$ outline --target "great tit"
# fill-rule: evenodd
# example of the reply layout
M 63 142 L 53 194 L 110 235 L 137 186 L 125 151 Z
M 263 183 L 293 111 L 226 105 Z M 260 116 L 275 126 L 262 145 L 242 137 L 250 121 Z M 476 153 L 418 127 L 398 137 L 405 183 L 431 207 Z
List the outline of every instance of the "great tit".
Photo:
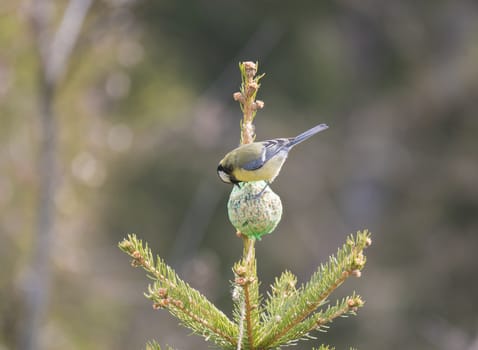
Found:
M 217 173 L 223 182 L 237 185 L 242 182 L 265 181 L 267 184 L 265 188 L 276 178 L 280 171 L 282 166 L 287 158 L 289 151 L 296 145 L 304 141 L 315 134 L 328 128 L 327 124 L 320 124 L 293 138 L 280 138 L 242 145 L 228 153 L 220 162 L 217 169 Z

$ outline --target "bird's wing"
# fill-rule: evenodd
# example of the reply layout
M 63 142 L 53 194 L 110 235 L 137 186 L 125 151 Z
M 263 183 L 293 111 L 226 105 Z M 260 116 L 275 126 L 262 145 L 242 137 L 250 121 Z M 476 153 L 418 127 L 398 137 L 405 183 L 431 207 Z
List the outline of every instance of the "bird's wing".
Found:
M 285 139 L 276 139 L 260 142 L 262 145 L 262 149 L 261 156 L 243 164 L 242 167 L 243 169 L 251 171 L 261 168 L 267 161 L 273 157 L 282 150 L 290 143 L 289 139 L 283 138 Z

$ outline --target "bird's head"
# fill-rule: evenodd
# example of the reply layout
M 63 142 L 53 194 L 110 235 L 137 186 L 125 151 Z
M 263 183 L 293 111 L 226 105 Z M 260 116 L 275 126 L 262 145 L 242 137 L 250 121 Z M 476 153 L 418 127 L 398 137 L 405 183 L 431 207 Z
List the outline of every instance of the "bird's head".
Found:
M 218 175 L 219 177 L 224 183 L 233 184 L 237 183 L 237 182 L 232 174 L 232 169 L 224 166 L 221 164 L 219 164 L 217 170 Z

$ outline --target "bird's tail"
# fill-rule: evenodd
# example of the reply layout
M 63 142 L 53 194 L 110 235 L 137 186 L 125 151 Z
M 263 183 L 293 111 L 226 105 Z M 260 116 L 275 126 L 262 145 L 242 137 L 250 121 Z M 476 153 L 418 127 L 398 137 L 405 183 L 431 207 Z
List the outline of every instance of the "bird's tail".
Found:
M 295 137 L 290 139 L 290 142 L 289 147 L 292 147 L 304 141 L 312 136 L 317 133 L 327 129 L 329 127 L 325 124 L 320 124 L 310 129 Z

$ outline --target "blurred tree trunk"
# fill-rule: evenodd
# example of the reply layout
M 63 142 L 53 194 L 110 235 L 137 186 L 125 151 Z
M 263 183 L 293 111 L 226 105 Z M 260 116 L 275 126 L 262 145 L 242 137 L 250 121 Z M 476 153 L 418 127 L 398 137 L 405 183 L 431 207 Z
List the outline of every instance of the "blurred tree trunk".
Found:
M 25 300 L 22 327 L 19 333 L 18 345 L 20 350 L 31 350 L 41 348 L 40 341 L 40 329 L 47 312 L 52 276 L 52 268 L 50 260 L 54 237 L 55 215 L 55 199 L 59 185 L 58 158 L 58 127 L 54 109 L 55 91 L 67 67 L 70 56 L 80 33 L 80 30 L 92 1 L 88 0 L 72 0 L 68 3 L 60 24 L 54 35 L 50 35 L 50 15 L 51 5 L 49 0 L 36 0 L 33 4 L 31 10 L 31 21 L 34 37 L 39 59 L 39 94 L 38 109 L 40 146 L 38 152 L 38 172 L 39 198 L 38 205 L 36 235 L 33 241 L 31 265 L 28 272 L 24 288 Z
M 31 266 L 28 274 L 25 292 L 25 320 L 20 340 L 20 349 L 37 349 L 40 325 L 45 315 L 50 292 L 51 271 L 50 254 L 54 231 L 55 216 L 54 199 L 58 185 L 57 136 L 58 126 L 53 110 L 53 99 L 54 89 L 42 75 L 40 84 L 39 99 L 40 138 L 38 174 L 39 188 L 39 196 L 36 235 L 33 248 L 33 254 Z

